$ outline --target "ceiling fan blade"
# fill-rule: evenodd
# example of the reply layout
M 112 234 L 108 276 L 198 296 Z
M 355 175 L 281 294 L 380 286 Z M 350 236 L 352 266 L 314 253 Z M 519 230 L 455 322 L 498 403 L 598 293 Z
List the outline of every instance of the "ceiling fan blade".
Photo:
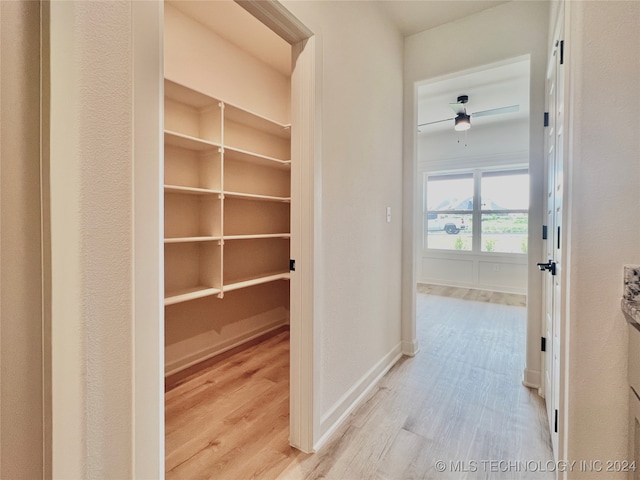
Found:
M 435 124 L 450 121 L 455 119 L 453 118 L 448 118 L 450 119 L 445 119 L 436 121 L 419 124 L 418 123 L 418 127 L 420 127 Z
M 476 112 L 471 114 L 472 117 L 478 117 L 509 113 L 518 112 L 519 110 L 519 105 L 511 105 L 513 106 L 508 106 Z
M 449 106 L 452 108 L 456 115 L 458 115 L 462 113 L 466 114 L 465 104 L 461 103 L 449 103 Z

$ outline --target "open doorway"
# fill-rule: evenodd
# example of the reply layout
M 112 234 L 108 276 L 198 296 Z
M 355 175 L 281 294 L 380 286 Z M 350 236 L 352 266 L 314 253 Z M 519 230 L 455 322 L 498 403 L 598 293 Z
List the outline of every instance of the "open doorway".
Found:
M 300 146 L 313 144 L 305 128 L 290 129 L 313 110 L 305 80 L 313 63 L 311 34 L 284 14 L 274 2 L 259 7 L 270 11 L 270 20 L 280 19 L 280 28 L 289 27 L 284 39 L 252 15 L 252 2 L 206 2 L 168 1 L 164 4 L 164 251 L 165 302 L 166 476 L 198 476 L 199 469 L 220 471 L 222 476 L 252 476 L 263 466 L 258 463 L 252 472 L 250 458 L 258 462 L 264 449 L 279 443 L 309 450 L 313 431 L 299 426 L 311 424 L 310 396 L 304 394 L 313 377 L 299 351 L 308 349 L 311 317 L 302 324 L 300 312 L 306 306 L 300 295 L 303 279 L 295 275 L 295 259 L 311 261 L 299 252 L 307 239 L 301 232 L 300 204 L 308 200 L 299 184 L 301 173 L 310 169 L 312 160 Z M 292 59 L 297 60 L 297 73 L 292 72 Z
M 419 251 L 416 267 L 418 283 L 442 285 L 508 293 L 527 294 L 529 183 L 529 59 L 518 60 L 427 82 L 418 87 L 417 182 L 420 205 L 416 205 L 418 231 L 416 241 Z M 467 120 L 468 129 L 455 123 L 459 119 Z
M 503 452 L 504 456 L 535 458 L 545 461 L 553 459 L 547 424 L 538 420 L 545 417 L 544 403 L 537 393 L 521 384 L 527 358 L 527 300 L 531 237 L 529 213 L 530 202 L 542 200 L 529 192 L 533 181 L 530 171 L 530 58 L 524 56 L 417 84 L 417 145 L 415 225 L 416 261 L 416 334 L 422 353 L 433 358 L 430 367 L 438 372 L 434 377 L 448 379 L 439 388 L 452 398 L 452 409 L 443 414 L 448 417 L 461 417 L 475 434 L 465 439 L 471 452 L 482 452 L 482 442 L 477 442 L 478 435 L 492 438 L 494 451 Z M 540 432 L 528 439 L 504 432 Z M 448 458 L 455 449 L 444 444 L 442 458 Z M 490 413 L 498 411 L 505 426 L 500 427 Z
M 502 335 L 512 339 L 516 346 L 512 354 L 519 358 L 512 366 L 518 388 L 524 369 L 526 385 L 527 361 L 532 342 L 537 338 L 527 303 L 529 265 L 536 260 L 540 241 L 537 235 L 536 205 L 542 201 L 537 190 L 539 168 L 535 164 L 531 175 L 530 133 L 531 63 L 528 55 L 416 83 L 416 197 L 414 225 L 416 250 L 415 265 L 417 288 L 416 317 L 418 338 L 424 330 L 419 323 L 424 320 L 425 296 L 440 296 L 471 300 L 455 306 L 471 315 L 480 308 L 478 302 L 513 306 L 514 321 L 502 326 L 515 329 Z M 534 305 L 540 300 L 535 295 L 532 300 Z M 429 338 L 419 342 L 429 346 Z M 530 218 L 530 205 L 535 217 Z

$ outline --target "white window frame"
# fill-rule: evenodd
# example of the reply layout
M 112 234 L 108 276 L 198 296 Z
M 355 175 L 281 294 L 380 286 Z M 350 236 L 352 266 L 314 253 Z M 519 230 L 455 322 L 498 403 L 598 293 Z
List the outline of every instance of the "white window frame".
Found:
M 493 255 L 522 257 L 528 253 L 500 252 L 488 252 L 482 250 L 482 214 L 522 213 L 529 214 L 529 209 L 512 209 L 490 210 L 482 209 L 481 200 L 482 196 L 481 187 L 483 174 L 493 175 L 506 174 L 530 173 L 528 166 L 511 166 L 509 167 L 470 169 L 460 170 L 453 172 L 423 172 L 423 189 L 422 228 L 422 243 L 424 251 L 435 252 L 444 252 L 465 255 Z M 473 228 L 472 233 L 472 245 L 471 250 L 460 250 L 428 247 L 427 219 L 429 214 L 436 214 L 471 215 Z M 473 180 L 473 210 L 428 210 L 427 205 L 428 183 L 430 178 L 437 177 L 448 177 L 452 178 L 471 176 Z

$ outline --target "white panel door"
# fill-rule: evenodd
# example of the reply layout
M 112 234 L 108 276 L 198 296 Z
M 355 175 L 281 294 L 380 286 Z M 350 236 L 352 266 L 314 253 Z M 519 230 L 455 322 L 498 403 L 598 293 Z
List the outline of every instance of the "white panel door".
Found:
M 556 460 L 558 455 L 558 430 L 559 426 L 560 382 L 561 317 L 563 305 L 562 275 L 563 259 L 562 251 L 563 215 L 563 174 L 564 95 L 563 47 L 562 30 L 558 30 L 551 53 L 547 79 L 547 104 L 549 115 L 546 140 L 547 184 L 546 214 L 547 236 L 545 249 L 546 259 L 539 266 L 546 272 L 544 281 L 545 307 L 544 336 L 546 340 L 546 350 L 544 358 L 544 393 L 554 454 Z

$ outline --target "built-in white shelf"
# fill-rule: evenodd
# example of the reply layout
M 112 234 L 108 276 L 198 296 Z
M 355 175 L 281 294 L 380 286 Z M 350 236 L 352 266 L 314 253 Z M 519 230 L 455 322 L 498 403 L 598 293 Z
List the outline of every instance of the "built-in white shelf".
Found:
M 290 197 L 284 197 L 263 195 L 246 193 L 224 191 L 224 195 L 233 198 L 249 200 L 265 201 L 269 201 L 285 203 L 290 203 L 291 199 Z
M 166 193 L 175 193 L 195 195 L 208 195 L 219 194 L 223 193 L 219 190 L 209 189 L 194 187 L 190 187 L 174 185 L 165 185 L 164 189 Z
M 165 306 L 184 302 L 213 295 L 217 295 L 221 293 L 220 289 L 203 286 L 199 286 L 190 288 L 166 293 L 165 300 Z
M 284 124 L 254 112 L 225 103 L 224 108 L 225 119 L 229 120 L 266 133 L 271 135 L 290 140 L 291 136 L 291 129 L 289 124 Z
M 220 241 L 222 238 L 218 236 L 202 236 L 198 237 L 185 237 L 165 238 L 163 243 L 180 243 L 201 242 L 216 241 Z
M 244 281 L 229 284 L 222 287 L 224 292 L 236 290 L 253 286 L 276 281 L 281 280 L 289 280 L 291 275 L 288 272 L 265 276 L 264 276 Z
M 185 86 L 177 82 L 172 81 L 171 79 L 165 78 L 164 85 L 164 97 L 200 110 L 205 110 L 219 105 L 221 101 L 190 87 Z
M 260 239 L 279 238 L 286 239 L 290 239 L 290 233 L 281 233 L 277 234 L 261 234 L 239 235 L 228 235 L 223 237 L 224 240 L 243 240 Z
M 223 147 L 218 143 L 206 140 L 185 134 L 168 130 L 164 130 L 164 140 L 165 144 L 186 149 L 189 150 L 202 152 L 204 151 L 217 150 Z
M 290 280 L 290 274 L 286 272 L 256 278 L 224 285 L 222 290 L 215 288 L 203 286 L 198 286 L 177 291 L 167 292 L 165 299 L 165 305 L 171 305 L 209 296 L 219 295 L 220 293 L 232 291 L 281 280 Z
M 290 126 L 165 79 L 165 127 L 164 131 L 165 157 L 165 306 L 210 296 L 222 297 L 225 292 L 291 278 L 285 270 L 289 256 L 290 204 L 291 133 Z
M 224 146 L 225 159 L 230 160 L 236 160 L 261 165 L 273 167 L 290 168 L 291 163 L 291 159 L 281 159 L 233 147 L 228 146 Z

